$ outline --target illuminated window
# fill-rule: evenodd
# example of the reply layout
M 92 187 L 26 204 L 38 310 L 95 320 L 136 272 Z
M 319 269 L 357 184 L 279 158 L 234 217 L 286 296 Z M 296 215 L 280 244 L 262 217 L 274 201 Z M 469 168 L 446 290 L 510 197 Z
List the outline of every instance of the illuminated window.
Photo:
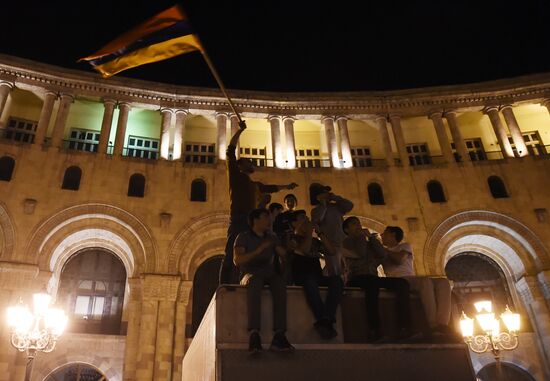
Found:
M 7 127 L 4 133 L 4 138 L 11 140 L 28 143 L 33 143 L 36 131 L 37 125 L 37 121 L 32 121 L 16 118 L 10 117 L 7 124 Z
M 194 164 L 214 164 L 216 156 L 215 151 L 215 144 L 199 143 L 185 143 L 184 161 L 185 163 Z
M 433 203 L 442 203 L 446 202 L 446 198 L 441 183 L 435 180 L 432 180 L 427 183 L 427 189 L 430 201 Z
M 354 167 L 372 167 L 372 161 L 370 149 L 369 147 L 351 147 L 351 153 Z
M 143 175 L 136 173 L 131 176 L 129 180 L 128 191 L 127 195 L 130 197 L 144 197 L 145 183 L 145 178 Z
M 46 381 L 107 381 L 107 379 L 100 371 L 93 367 L 87 364 L 76 363 L 76 364 L 73 363 L 62 367 L 54 371 L 43 380 Z
M 72 128 L 70 133 L 70 137 L 66 144 L 67 148 L 73 150 L 92 152 L 97 152 L 99 141 L 100 136 L 100 132 L 98 131 L 82 129 L 76 129 Z
M 190 196 L 191 201 L 204 202 L 206 201 L 206 197 L 207 187 L 205 181 L 201 179 L 194 179 L 191 185 L 191 198 Z
M 410 144 L 406 145 L 406 148 L 409 160 L 410 165 L 413 166 L 426 165 L 431 164 L 431 158 L 429 153 L 428 146 L 425 142 L 421 144 Z
M 71 190 L 78 190 L 80 185 L 81 178 L 82 172 L 80 168 L 76 166 L 71 166 L 66 169 L 64 175 L 62 186 L 62 189 Z
M 382 187 L 377 183 L 372 183 L 368 185 L 368 191 L 369 203 L 372 205 L 385 205 L 385 203 L 383 191 Z
M 160 144 L 158 139 L 154 139 L 142 137 L 134 136 L 130 135 L 128 138 L 128 143 L 126 149 L 126 156 L 133 157 L 148 159 L 158 159 L 159 148 Z
M 126 282 L 126 271 L 121 261 L 114 255 L 106 251 L 98 249 L 89 249 L 72 256 L 63 269 L 60 280 L 58 299 L 70 316 L 71 321 L 70 330 L 74 332 L 104 334 L 120 334 L 123 302 Z
M 12 158 L 8 156 L 4 156 L 0 158 L 0 181 L 11 181 L 15 164 L 15 160 Z
M 523 138 L 528 150 L 529 154 L 534 156 L 545 155 L 549 153 L 546 149 L 538 132 L 539 131 L 531 131 L 529 132 L 522 133 Z M 519 156 L 515 145 L 512 138 L 508 137 L 510 143 L 513 150 L 515 156 Z
M 466 139 L 464 140 L 468 153 L 470 157 L 471 161 L 482 161 L 487 160 L 487 156 L 484 149 L 481 138 L 475 138 L 473 139 Z M 457 151 L 454 142 L 451 142 L 451 148 L 456 162 L 460 162 L 463 161 Z
M 263 167 L 267 165 L 266 151 L 265 147 L 261 148 L 255 147 L 240 147 L 240 158 L 246 158 L 252 161 L 256 167 Z
M 296 161 L 297 167 L 302 168 L 330 167 L 330 161 L 322 157 L 319 149 L 311 148 L 298 148 L 296 151 Z

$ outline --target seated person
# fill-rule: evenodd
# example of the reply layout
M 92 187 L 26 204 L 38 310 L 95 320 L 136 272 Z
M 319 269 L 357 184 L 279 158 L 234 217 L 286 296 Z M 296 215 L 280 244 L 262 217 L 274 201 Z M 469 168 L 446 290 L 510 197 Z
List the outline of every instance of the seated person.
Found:
M 286 326 L 286 285 L 280 274 L 275 271 L 274 262 L 278 255 L 282 256 L 286 255 L 286 250 L 280 246 L 276 237 L 270 233 L 271 223 L 269 212 L 265 209 L 254 209 L 249 216 L 249 221 L 250 230 L 240 233 L 234 243 L 234 263 L 244 275 L 240 284 L 247 285 L 247 302 L 248 328 L 250 332 L 249 345 L 249 351 L 253 353 L 259 353 L 262 349 L 260 333 L 261 321 L 261 295 L 264 285 L 269 285 L 273 301 L 273 311 L 274 335 L 271 343 L 270 350 L 275 351 L 290 351 L 294 349 L 285 336 Z
M 383 243 L 386 247 L 387 252 L 387 256 L 383 263 L 384 272 L 387 276 L 404 278 L 409 282 L 411 290 L 418 292 L 432 333 L 436 335 L 452 333 L 452 329 L 448 326 L 451 312 L 451 289 L 450 282 L 445 277 L 428 277 L 416 276 L 413 265 L 414 261 L 414 257 L 411 245 L 403 240 L 404 234 L 402 229 L 396 226 L 388 226 L 381 235 Z
M 289 247 L 292 251 L 292 257 L 291 261 L 292 275 L 295 284 L 303 287 L 308 304 L 316 320 L 314 327 L 323 339 L 330 339 L 338 335 L 333 325 L 336 321 L 336 312 L 343 293 L 343 282 L 341 276 L 323 276 L 319 259 L 324 256 L 334 255 L 334 249 L 322 234 L 319 239 L 313 237 L 313 225 L 307 216 L 305 210 L 299 210 L 292 213 L 290 217 L 290 223 L 295 232 L 289 237 Z M 321 298 L 319 286 L 327 286 L 328 290 L 325 302 Z
M 348 217 L 343 223 L 343 229 L 347 236 L 344 240 L 343 245 L 344 249 L 343 254 L 348 270 L 348 280 L 347 285 L 351 287 L 359 287 L 364 289 L 367 315 L 367 321 L 369 328 L 368 341 L 378 341 L 384 339 L 380 327 L 379 304 L 379 291 L 382 287 L 396 294 L 396 313 L 399 330 L 398 339 L 404 339 L 410 337 L 409 283 L 404 279 L 389 277 L 378 277 L 377 268 L 386 255 L 384 248 L 375 235 L 364 231 L 358 217 Z

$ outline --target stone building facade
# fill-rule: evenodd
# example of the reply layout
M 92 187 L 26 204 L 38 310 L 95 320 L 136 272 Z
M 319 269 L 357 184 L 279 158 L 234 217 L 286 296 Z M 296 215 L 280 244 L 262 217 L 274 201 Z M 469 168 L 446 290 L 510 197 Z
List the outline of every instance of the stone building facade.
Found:
M 200 294 L 193 286 L 203 264 L 223 253 L 228 219 L 228 198 L 224 149 L 238 122 L 217 90 L 179 87 L 122 78 L 104 80 L 95 75 L 68 70 L 6 56 L 0 58 L 0 310 L 46 288 L 71 317 L 71 326 L 54 352 L 37 357 L 32 380 L 41 381 L 73 364 L 84 364 L 111 380 L 181 380 L 181 361 L 192 336 L 193 307 Z M 314 181 L 332 185 L 334 191 L 355 201 L 354 213 L 367 228 L 380 231 L 389 224 L 402 226 L 415 251 L 415 266 L 418 274 L 443 275 L 454 258 L 471 256 L 489 263 L 503 279 L 463 279 L 464 295 L 496 295 L 495 284 L 501 284 L 503 298 L 525 317 L 518 350 L 504 354 L 503 360 L 526 371 L 537 381 L 549 376 L 550 346 L 550 133 L 550 75 L 545 74 L 478 84 L 388 92 L 291 94 L 231 91 L 249 126 L 240 143 L 240 156 L 252 158 L 260 167 L 254 176 L 265 182 L 283 184 L 296 181 L 299 206 L 310 210 L 306 188 Z M 3 323 L 0 327 L 0 380 L 23 380 L 26 359 L 9 345 L 9 332 Z M 123 275 L 122 288 L 111 272 L 93 281 L 83 276 L 108 255 L 116 257 Z M 491 355 L 473 356 L 476 372 L 493 361 Z M 69 263 L 81 255 L 84 264 L 69 275 Z M 70 279 L 80 281 L 75 290 L 64 291 Z M 273 201 L 282 202 L 283 193 L 275 195 Z M 104 326 L 105 315 L 116 320 Z

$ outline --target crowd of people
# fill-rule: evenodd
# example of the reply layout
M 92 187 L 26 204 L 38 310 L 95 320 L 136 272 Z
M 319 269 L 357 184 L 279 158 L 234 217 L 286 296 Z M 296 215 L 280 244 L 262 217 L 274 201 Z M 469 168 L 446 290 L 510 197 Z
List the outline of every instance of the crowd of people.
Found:
M 268 185 L 250 179 L 255 167 L 250 160 L 236 157 L 236 149 L 240 135 L 247 128 L 244 120 L 231 140 L 227 150 L 227 162 L 231 207 L 230 221 L 224 259 L 220 271 L 220 284 L 241 284 L 247 287 L 247 310 L 250 353 L 262 351 L 261 330 L 261 291 L 267 285 L 273 298 L 273 337 L 269 349 L 275 351 L 290 351 L 294 349 L 286 337 L 287 285 L 301 286 L 312 314 L 313 326 L 321 338 L 328 340 L 339 335 L 335 328 L 337 310 L 344 292 L 344 286 L 364 289 L 369 342 L 382 343 L 390 340 L 381 329 L 378 297 L 381 288 L 395 294 L 395 311 L 398 329 L 397 341 L 408 341 L 440 335 L 450 335 L 451 288 L 448 279 L 415 275 L 413 250 L 410 244 L 404 241 L 404 231 L 398 226 L 387 226 L 381 235 L 363 228 L 358 217 L 344 217 L 352 212 L 354 206 L 352 202 L 332 192 L 331 187 L 316 182 L 309 186 L 311 217 L 302 209 L 298 209 L 298 198 L 293 194 L 286 194 L 283 205 L 270 202 L 271 194 L 285 189 L 291 190 L 299 185 L 293 183 L 282 185 Z M 416 292 L 420 297 L 429 326 L 429 332 L 412 332 L 410 314 L 410 292 Z M 319 287 L 327 287 L 324 300 Z

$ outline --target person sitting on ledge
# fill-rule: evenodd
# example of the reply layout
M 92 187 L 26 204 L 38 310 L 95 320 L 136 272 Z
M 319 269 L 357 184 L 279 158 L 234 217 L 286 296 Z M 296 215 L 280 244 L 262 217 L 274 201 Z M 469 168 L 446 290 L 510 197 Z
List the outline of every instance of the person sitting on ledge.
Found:
M 347 236 L 344 240 L 344 256 L 348 270 L 348 278 L 347 287 L 361 287 L 364 291 L 367 316 L 367 321 L 369 328 L 367 340 L 371 342 L 380 342 L 389 340 L 381 333 L 379 310 L 379 292 L 382 287 L 396 294 L 395 308 L 399 332 L 397 340 L 410 338 L 410 314 L 409 285 L 406 279 L 390 277 L 378 277 L 377 268 L 386 256 L 385 250 L 382 244 L 378 241 L 376 233 L 370 233 L 362 228 L 360 221 L 357 217 L 347 217 L 343 223 L 343 229 Z
M 247 217 L 249 213 L 260 205 L 266 206 L 270 201 L 269 194 L 285 189 L 293 189 L 298 185 L 294 183 L 286 185 L 266 185 L 260 182 L 251 180 L 250 176 L 254 171 L 255 167 L 251 160 L 244 158 L 237 159 L 236 154 L 236 148 L 241 134 L 246 128 L 246 123 L 242 120 L 239 124 L 240 129 L 236 132 L 231 139 L 226 152 L 227 158 L 227 169 L 229 184 L 230 206 L 230 219 L 227 234 L 227 241 L 225 249 L 225 255 L 221 265 L 219 279 L 219 284 L 229 284 L 238 283 L 239 276 L 233 263 L 233 250 L 235 239 L 239 233 L 248 230 Z
M 269 213 L 266 209 L 254 209 L 249 216 L 249 230 L 239 234 L 235 240 L 234 253 L 234 262 L 244 275 L 240 283 L 247 286 L 247 303 L 248 329 L 250 333 L 249 344 L 249 352 L 254 353 L 259 353 L 262 349 L 260 333 L 261 321 L 261 296 L 264 285 L 269 285 L 273 303 L 273 323 L 274 335 L 271 343 L 270 350 L 275 351 L 291 351 L 295 348 L 289 343 L 285 335 L 287 319 L 286 312 L 287 308 L 286 293 L 286 285 L 282 276 L 275 271 L 274 262 L 277 256 L 286 256 L 286 250 L 279 243 L 277 237 L 270 233 L 271 221 Z
M 318 238 L 313 238 L 313 225 L 307 216 L 305 210 L 299 210 L 292 213 L 290 221 L 295 233 L 290 236 L 289 245 L 292 251 L 292 277 L 295 284 L 303 287 L 308 304 L 313 313 L 316 320 L 314 326 L 322 339 L 331 339 L 338 335 L 333 325 L 336 320 L 336 312 L 343 293 L 343 284 L 340 276 L 323 276 L 319 258 L 335 255 L 335 250 L 323 234 Z M 328 286 L 326 301 L 322 301 L 319 286 Z
M 431 334 L 436 336 L 447 335 L 452 335 L 452 330 L 449 325 L 451 310 L 451 288 L 450 283 L 447 278 L 441 277 L 432 277 L 416 276 L 413 264 L 414 258 L 412 247 L 409 242 L 403 242 L 404 234 L 403 230 L 397 226 L 387 226 L 381 236 L 384 245 L 386 246 L 387 254 L 386 258 L 383 262 L 384 271 L 387 276 L 394 277 L 401 277 L 407 280 L 410 285 L 411 290 L 418 292 L 431 330 Z

